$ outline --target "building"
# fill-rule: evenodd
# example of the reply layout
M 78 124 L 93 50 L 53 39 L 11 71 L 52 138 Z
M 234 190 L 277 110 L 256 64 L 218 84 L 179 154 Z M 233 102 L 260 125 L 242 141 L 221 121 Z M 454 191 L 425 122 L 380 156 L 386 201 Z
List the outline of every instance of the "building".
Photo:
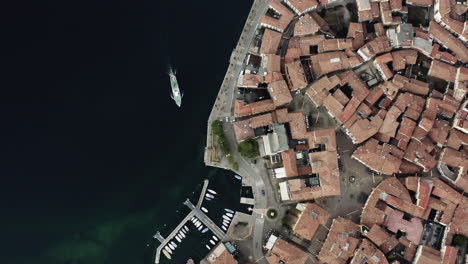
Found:
M 208 255 L 207 259 L 208 263 L 213 264 L 236 264 L 238 263 L 236 259 L 233 256 L 227 249 L 223 243 L 221 243 Z
M 284 240 L 273 235 L 271 235 L 267 243 L 266 248 L 268 251 L 265 256 L 266 260 L 271 264 L 285 263 L 292 264 L 304 264 L 307 260 L 309 258 L 307 253 L 300 249 L 294 245 Z
M 298 204 L 296 207 L 300 212 L 298 219 L 294 226 L 292 228 L 293 232 L 300 237 L 307 240 L 312 240 L 320 225 L 326 225 L 331 215 L 324 209 L 319 206 L 315 203 L 308 203 L 306 204 Z
M 353 255 L 355 250 L 360 242 L 360 227 L 356 224 L 351 221 L 341 217 L 337 217 L 339 218 L 334 219 L 329 232 L 320 252 L 318 257 L 321 263 L 328 264 L 346 264 Z

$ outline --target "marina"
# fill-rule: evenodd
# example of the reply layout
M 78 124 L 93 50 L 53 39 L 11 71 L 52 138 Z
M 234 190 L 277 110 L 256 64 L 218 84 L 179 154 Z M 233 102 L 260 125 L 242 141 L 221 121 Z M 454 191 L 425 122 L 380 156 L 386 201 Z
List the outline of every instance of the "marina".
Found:
M 160 263 L 161 251 L 168 259 L 172 258 L 170 254 L 175 253 L 177 246 L 173 240 L 176 239 L 180 244 L 182 241 L 180 234 L 182 229 L 188 231 L 188 228 L 185 226 L 188 222 L 192 222 L 195 226 L 201 233 L 205 233 L 211 230 L 217 238 L 223 239 L 225 236 L 225 232 L 220 228 L 200 209 L 203 201 L 203 197 L 206 195 L 207 187 L 210 181 L 206 179 L 203 186 L 199 199 L 197 206 L 193 205 L 191 201 L 188 198 L 184 203 L 191 211 L 187 215 L 170 234 L 170 235 L 165 238 L 158 231 L 154 237 L 159 240 L 161 244 L 156 250 L 155 263 Z M 211 244 L 215 245 L 214 241 L 210 240 Z M 205 246 L 209 249 L 211 248 L 208 245 Z
M 189 199 L 181 203 L 180 208 L 176 209 L 178 213 L 178 220 L 166 226 L 161 226 L 156 229 L 154 237 L 156 242 L 161 242 L 155 245 L 158 263 L 154 258 L 155 263 L 165 264 L 168 263 L 186 263 L 187 259 L 192 259 L 197 263 L 210 251 L 217 247 L 218 244 L 223 241 L 233 219 L 226 214 L 233 214 L 237 211 L 244 212 L 250 214 L 248 206 L 240 203 L 242 181 L 240 181 L 232 174 L 221 177 L 215 177 L 215 173 L 206 180 L 199 184 Z M 165 247 L 169 241 L 173 241 L 178 244 L 176 249 L 169 252 Z M 169 238 L 173 232 L 182 240 L 179 243 L 176 238 L 170 239 Z M 205 199 L 208 193 L 216 197 L 209 201 Z M 183 233 L 186 237 L 180 237 Z

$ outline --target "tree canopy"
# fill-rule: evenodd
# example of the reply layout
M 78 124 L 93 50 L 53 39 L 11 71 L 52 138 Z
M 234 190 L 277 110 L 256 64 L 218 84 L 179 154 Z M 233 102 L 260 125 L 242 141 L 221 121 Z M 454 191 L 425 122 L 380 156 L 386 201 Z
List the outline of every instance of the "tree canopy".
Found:
M 259 156 L 258 142 L 256 140 L 252 139 L 248 139 L 238 144 L 238 150 L 241 155 L 247 158 L 254 158 Z

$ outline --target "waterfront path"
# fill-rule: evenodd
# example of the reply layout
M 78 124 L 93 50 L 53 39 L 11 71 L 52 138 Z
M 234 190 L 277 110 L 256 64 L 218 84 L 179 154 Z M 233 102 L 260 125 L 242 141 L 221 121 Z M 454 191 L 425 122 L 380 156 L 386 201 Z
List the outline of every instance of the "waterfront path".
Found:
M 206 165 L 231 170 L 226 158 L 222 158 L 218 163 L 212 160 L 215 149 L 211 125 L 214 120 L 221 120 L 225 121 L 233 116 L 233 104 L 235 100 L 238 76 L 245 65 L 245 60 L 256 31 L 260 24 L 261 17 L 267 12 L 269 4 L 271 0 L 255 0 L 253 4 L 236 47 L 232 53 L 229 66 L 208 120 L 207 129 L 207 141 L 205 151 L 204 160 Z M 255 208 L 265 209 L 276 204 L 274 191 L 269 183 L 269 178 L 264 168 L 259 167 L 264 164 L 260 161 L 256 166 L 244 159 L 235 149 L 237 145 L 231 123 L 225 123 L 224 130 L 234 158 L 239 164 L 239 170 L 236 172 L 243 177 L 243 184 L 252 186 L 255 199 Z M 264 220 L 262 215 L 256 214 L 252 214 L 255 218 L 254 235 L 252 239 L 252 251 L 246 253 L 256 259 L 259 259 L 257 263 L 263 264 L 266 263 L 265 259 L 260 259 L 263 255 L 262 248 L 262 239 L 264 232 Z

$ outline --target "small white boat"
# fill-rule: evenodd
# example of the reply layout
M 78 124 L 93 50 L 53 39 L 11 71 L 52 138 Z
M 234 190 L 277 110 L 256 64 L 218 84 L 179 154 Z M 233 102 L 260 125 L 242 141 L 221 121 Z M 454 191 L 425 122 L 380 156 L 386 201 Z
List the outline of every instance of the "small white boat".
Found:
M 243 179 L 242 178 L 241 176 L 237 175 L 235 175 L 235 178 L 239 180 Z
M 206 196 L 208 198 L 214 199 L 215 197 L 211 194 L 207 193 Z
M 198 229 L 198 231 L 201 231 L 203 229 L 203 225 L 200 225 Z
M 167 244 L 164 248 L 167 252 L 171 254 L 172 252 L 172 251 L 168 246 Z
M 209 240 L 212 245 L 215 245 L 216 244 L 213 240 Z
M 171 255 L 164 249 L 162 251 L 166 258 L 170 260 L 171 259 L 172 259 Z
M 181 242 L 181 240 L 177 234 L 175 237 L 175 238 L 180 244 Z
M 209 229 L 207 227 L 205 228 L 200 232 L 205 233 L 209 230 Z
M 189 229 L 187 226 L 184 226 L 184 228 L 188 233 Z
M 197 228 L 202 224 L 199 222 L 197 222 L 195 225 L 196 229 Z
M 211 193 L 212 194 L 216 195 L 217 194 L 214 190 L 208 189 L 207 191 Z
M 231 218 L 233 217 L 233 214 L 229 213 L 226 213 L 227 216 Z
M 175 248 L 170 242 L 168 245 L 170 249 L 175 250 Z
M 206 247 L 209 251 L 211 248 L 207 245 L 206 246 Z
M 234 211 L 230 209 L 226 209 L 226 207 L 224 210 L 229 213 L 235 214 L 234 213 Z
M 221 223 L 228 225 L 229 225 L 230 222 L 226 221 L 224 221 Z
M 218 238 L 217 237 L 213 235 L 212 238 L 215 240 L 213 241 L 218 241 Z
M 226 227 L 230 226 L 228 224 L 224 223 L 223 222 L 222 226 Z
M 231 220 L 228 216 L 224 215 L 222 217 L 227 220 Z
M 177 244 L 173 241 L 171 241 L 171 244 L 175 247 L 173 248 L 177 248 Z
M 211 201 L 211 199 L 207 197 L 205 197 L 205 200 Z
M 208 210 L 206 208 L 202 207 L 201 206 L 201 210 L 205 213 L 208 213 Z
M 186 237 L 184 233 L 182 232 L 180 232 L 179 236 L 181 236 L 181 240 L 182 239 Z
M 220 227 L 225 231 L 227 231 L 227 228 L 224 226 Z
M 195 216 L 194 216 L 189 220 L 193 221 L 195 218 Z

